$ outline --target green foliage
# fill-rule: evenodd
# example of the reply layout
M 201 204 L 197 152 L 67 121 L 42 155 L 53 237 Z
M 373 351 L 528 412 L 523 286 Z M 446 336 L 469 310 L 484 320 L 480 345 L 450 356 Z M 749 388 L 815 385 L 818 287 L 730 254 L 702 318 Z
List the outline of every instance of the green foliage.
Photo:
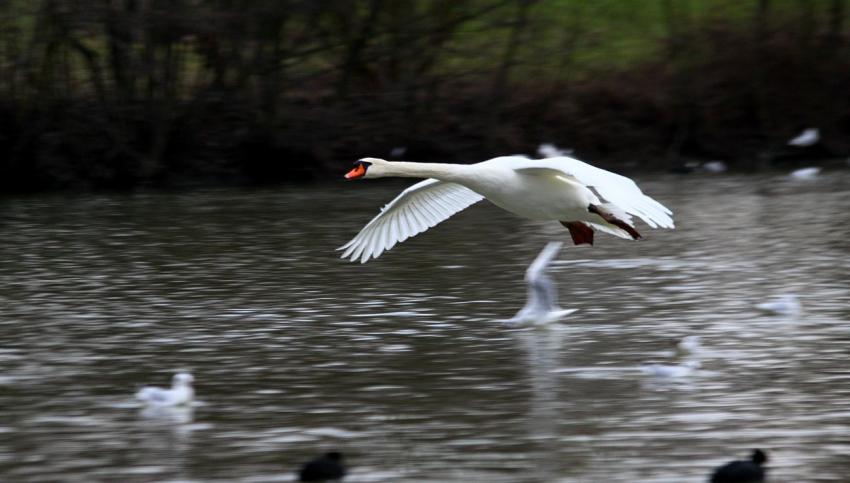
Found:
M 288 178 L 294 174 L 279 159 L 300 157 L 298 176 L 310 177 L 341 159 L 402 144 L 422 146 L 422 158 L 461 159 L 523 149 L 565 131 L 582 135 L 567 141 L 603 156 L 617 156 L 617 140 L 601 138 L 599 131 L 630 129 L 651 155 L 683 149 L 706 152 L 697 136 L 709 136 L 719 144 L 737 145 L 720 134 L 717 119 L 752 124 L 746 139 L 777 137 L 818 114 L 843 126 L 840 103 L 831 103 L 847 75 L 846 0 L 481 0 L 37 0 L 0 1 L 0 143 L 9 155 L 0 164 L 0 176 L 8 180 L 24 175 L 36 185 L 113 184 L 157 184 L 177 176 Z M 772 78 L 785 62 L 795 70 L 783 74 L 807 87 L 786 96 L 794 118 L 775 120 L 777 99 L 763 94 L 784 83 Z M 830 79 L 819 86 L 813 72 Z M 654 123 L 652 134 L 643 124 Z

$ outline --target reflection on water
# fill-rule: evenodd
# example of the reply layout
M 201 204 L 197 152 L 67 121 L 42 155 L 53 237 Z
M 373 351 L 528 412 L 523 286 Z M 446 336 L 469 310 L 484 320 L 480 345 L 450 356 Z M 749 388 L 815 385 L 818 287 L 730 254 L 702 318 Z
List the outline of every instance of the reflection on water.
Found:
M 521 221 L 483 203 L 365 265 L 343 263 L 334 249 L 349 239 L 402 185 L 365 183 L 279 190 L 12 199 L 0 205 L 3 255 L 0 266 L 0 473 L 6 481 L 82 480 L 291 481 L 299 464 L 329 449 L 343 450 L 351 465 L 350 481 L 626 481 L 659 482 L 702 481 L 711 467 L 760 447 L 771 451 L 771 471 L 779 481 L 809 481 L 812 468 L 823 481 L 841 481 L 850 470 L 850 369 L 846 368 L 850 347 L 850 175 L 840 174 L 802 185 L 779 177 L 664 178 L 640 181 L 643 188 L 677 212 L 677 231 L 645 231 L 646 239 L 636 244 L 601 236 L 596 247 L 565 248 L 552 268 L 564 308 L 578 308 L 563 327 L 547 330 L 507 330 L 498 322 L 513 315 L 525 302 L 524 269 L 548 240 L 569 238 L 561 226 Z M 131 397 L 140 384 L 167 380 L 179 369 L 193 372 L 199 403 L 191 409 L 152 414 L 136 406 Z M 642 362 L 675 362 L 671 342 L 691 333 L 702 335 L 701 368 L 683 381 L 654 381 L 640 374 Z M 804 310 L 792 317 L 761 315 L 753 305 L 785 292 L 798 294 Z

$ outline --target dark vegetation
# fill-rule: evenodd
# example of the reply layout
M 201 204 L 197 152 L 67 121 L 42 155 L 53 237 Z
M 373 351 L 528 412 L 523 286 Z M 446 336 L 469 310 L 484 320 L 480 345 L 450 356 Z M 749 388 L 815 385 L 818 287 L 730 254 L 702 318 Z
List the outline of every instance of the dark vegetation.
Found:
M 576 0 L 4 0 L 0 7 L 0 192 L 53 189 L 294 182 L 339 175 L 356 157 L 387 156 L 393 147 L 407 146 L 406 160 L 472 162 L 501 154 L 532 153 L 541 141 L 575 148 L 578 156 L 607 166 L 627 162 L 664 170 L 688 158 L 721 158 L 744 170 L 782 154 L 784 142 L 808 125 L 822 128 L 824 154 L 845 157 L 850 151 L 850 51 L 846 32 L 847 0 L 635 0 L 587 2 Z

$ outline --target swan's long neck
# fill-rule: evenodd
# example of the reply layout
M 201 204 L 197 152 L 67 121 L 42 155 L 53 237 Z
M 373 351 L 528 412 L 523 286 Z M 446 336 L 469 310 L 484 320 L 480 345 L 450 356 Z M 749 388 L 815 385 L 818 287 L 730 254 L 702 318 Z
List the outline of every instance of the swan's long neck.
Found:
M 398 161 L 393 161 L 384 165 L 384 171 L 383 176 L 420 178 L 434 178 L 443 181 L 462 181 L 469 176 L 471 166 L 445 163 L 425 163 Z

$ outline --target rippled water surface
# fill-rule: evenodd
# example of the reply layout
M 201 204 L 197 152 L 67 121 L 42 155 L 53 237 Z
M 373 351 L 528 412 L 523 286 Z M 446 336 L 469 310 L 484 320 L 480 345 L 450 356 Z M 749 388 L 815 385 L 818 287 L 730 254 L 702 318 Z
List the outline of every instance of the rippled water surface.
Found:
M 850 458 L 850 175 L 840 172 L 812 182 L 793 182 L 781 177 L 656 177 L 639 180 L 644 190 L 675 210 L 677 231 L 643 230 L 646 238 L 638 244 L 597 234 L 597 247 L 565 248 L 553 268 L 563 307 L 579 308 L 558 330 L 509 330 L 499 323 L 524 304 L 523 270 L 547 241 L 570 237 L 560 225 L 519 220 L 483 202 L 366 265 L 341 262 L 336 251 L 404 185 L 367 182 L 274 190 L 4 199 L 0 205 L 0 479 L 7 481 L 292 481 L 299 463 L 330 448 L 344 451 L 352 468 L 348 481 L 620 482 L 702 482 L 712 467 L 760 447 L 769 451 L 774 482 L 848 481 Z M 190 410 L 149 412 L 135 405 L 132 395 L 141 384 L 165 384 L 178 369 L 194 373 L 199 402 Z M 702 335 L 701 368 L 690 377 L 669 381 L 649 379 L 638 370 L 642 363 L 676 361 L 670 341 L 689 334 Z M 805 309 L 796 317 L 763 316 L 752 305 L 782 293 L 797 293 Z

